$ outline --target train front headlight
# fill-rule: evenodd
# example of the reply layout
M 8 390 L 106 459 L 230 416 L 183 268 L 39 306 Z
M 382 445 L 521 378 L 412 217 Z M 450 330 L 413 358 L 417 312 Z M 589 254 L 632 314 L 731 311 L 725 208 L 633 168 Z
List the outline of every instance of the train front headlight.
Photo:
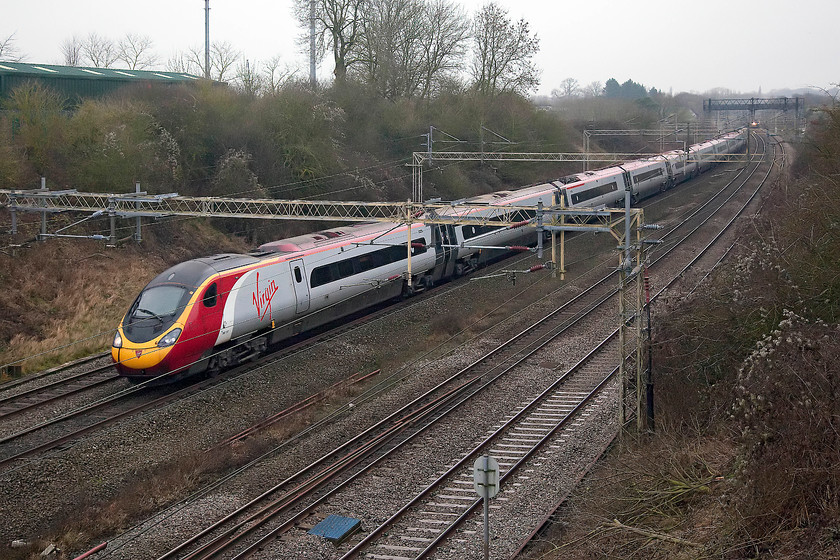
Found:
M 113 340 L 112 346 L 116 348 L 121 348 L 122 346 L 122 339 L 120 334 L 119 331 L 117 331 Z
M 176 328 L 171 331 L 162 338 L 158 343 L 158 347 L 167 347 L 172 345 L 176 342 L 182 331 L 182 328 Z

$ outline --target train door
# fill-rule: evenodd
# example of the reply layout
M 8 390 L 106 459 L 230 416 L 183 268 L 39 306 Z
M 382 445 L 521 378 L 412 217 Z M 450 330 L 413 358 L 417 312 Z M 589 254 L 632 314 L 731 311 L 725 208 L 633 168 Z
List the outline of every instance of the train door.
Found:
M 296 313 L 300 314 L 309 310 L 310 304 L 310 296 L 303 259 L 298 259 L 290 262 L 291 276 L 292 283 L 296 298 Z
M 434 279 L 445 278 L 451 276 L 454 268 L 454 249 L 452 246 L 456 244 L 454 226 L 441 224 L 434 226 L 433 232 L 435 237 L 434 244 L 435 245 L 436 261 Z
M 673 186 L 675 182 L 675 174 L 670 160 L 666 158 L 665 159 L 666 177 L 665 181 L 660 188 L 660 191 L 663 192 Z
M 219 331 L 225 327 L 222 323 L 224 303 L 218 285 L 218 279 L 207 286 L 201 297 L 199 305 L 201 309 L 199 314 L 202 324 L 202 336 L 206 336 L 210 341 L 209 346 L 213 345 L 218 337 Z
M 634 205 L 638 202 L 639 198 L 635 188 L 634 187 L 632 178 L 631 173 L 620 166 L 617 167 L 622 170 L 622 174 L 625 187 L 624 191 L 630 191 L 631 195 L 631 200 Z M 622 204 L 624 199 L 624 194 L 616 201 L 620 204 Z

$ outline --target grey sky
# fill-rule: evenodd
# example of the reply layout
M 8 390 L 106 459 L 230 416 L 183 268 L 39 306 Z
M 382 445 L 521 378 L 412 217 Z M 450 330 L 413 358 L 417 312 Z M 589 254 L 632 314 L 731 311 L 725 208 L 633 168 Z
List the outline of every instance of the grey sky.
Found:
M 543 73 L 539 93 L 548 95 L 565 78 L 574 77 L 583 85 L 596 80 L 602 83 L 612 77 L 622 82 L 628 79 L 668 92 L 693 91 L 701 93 L 717 87 L 746 92 L 813 86 L 826 88 L 840 81 L 838 62 L 840 0 L 757 0 L 722 0 L 497 0 L 513 19 L 525 18 L 541 39 L 541 51 L 536 60 Z M 60 43 L 75 34 L 82 37 L 94 32 L 117 41 L 129 32 L 152 37 L 162 67 L 176 51 L 204 45 L 204 0 L 147 0 L 132 2 L 108 0 L 0 0 L 0 39 L 15 32 L 15 44 L 28 62 L 61 63 Z M 228 41 L 254 63 L 280 54 L 283 62 L 308 76 L 307 60 L 295 48 L 295 38 L 301 31 L 291 17 L 291 0 L 211 0 L 211 41 Z M 486 0 L 456 0 L 471 16 Z M 318 67 L 321 77 L 332 71 L 327 59 Z

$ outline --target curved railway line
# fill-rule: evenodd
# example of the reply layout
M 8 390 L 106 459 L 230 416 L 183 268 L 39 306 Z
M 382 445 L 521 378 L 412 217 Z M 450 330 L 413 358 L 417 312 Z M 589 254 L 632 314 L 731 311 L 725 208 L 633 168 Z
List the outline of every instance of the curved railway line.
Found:
M 397 313 L 423 299 L 422 293 L 419 298 L 411 298 L 386 307 L 379 306 L 318 334 L 312 334 L 295 339 L 255 361 L 226 371 L 211 379 L 193 380 L 171 385 L 157 386 L 147 383 L 132 385 L 117 375 L 108 353 L 96 355 L 69 363 L 20 380 L 0 385 L 0 427 L 6 435 L 0 437 L 0 471 L 13 467 L 21 461 L 57 449 L 94 432 L 136 415 L 200 393 L 220 383 L 249 372 L 256 365 L 272 362 L 343 335 L 363 325 Z M 434 288 L 428 292 L 437 295 L 456 288 L 470 279 L 462 278 Z M 484 270 L 491 272 L 511 263 L 505 262 L 491 265 Z M 92 366 L 94 360 L 107 361 L 104 365 Z M 71 401 L 66 406 L 58 405 L 62 401 Z
M 9 395 L 0 396 L 0 426 L 6 425 L 6 435 L 0 437 L 0 470 L 7 468 L 19 461 L 60 447 L 95 431 L 132 416 L 202 392 L 219 383 L 248 372 L 255 365 L 277 360 L 343 334 L 361 325 L 394 313 L 413 301 L 405 301 L 392 308 L 381 309 L 361 316 L 321 335 L 312 336 L 283 347 L 250 364 L 231 369 L 213 378 L 164 386 L 128 385 L 124 378 L 118 377 L 107 353 L 108 363 L 79 373 L 61 374 L 107 354 L 102 354 L 55 368 L 20 381 L 30 381 L 35 387 L 22 389 L 19 382 L 8 387 L 0 386 Z M 95 395 L 88 401 L 64 411 L 56 403 L 109 384 L 120 385 L 101 396 Z M 55 407 L 43 416 L 37 414 L 46 404 Z M 32 420 L 18 418 L 31 414 Z M 47 376 L 58 378 L 43 382 Z M 15 422 L 9 429 L 9 421 L 14 418 Z
M 546 477 L 537 473 L 549 454 L 578 451 L 581 459 L 562 466 L 551 477 L 562 476 L 561 495 L 595 461 L 616 434 L 617 347 L 613 311 L 615 307 L 614 270 L 607 270 L 598 282 L 433 388 L 229 514 L 180 543 L 174 542 L 158 558 L 246 558 L 261 552 L 268 557 L 303 557 L 287 548 L 302 540 L 302 530 L 331 511 L 352 511 L 361 494 L 371 493 L 384 505 L 366 512 L 362 532 L 333 553 L 335 557 L 408 558 L 476 556 L 479 544 L 473 513 L 479 502 L 472 493 L 470 464 L 475 457 L 487 453 L 498 457 L 503 471 L 502 492 L 516 494 L 518 486 L 534 485 L 530 480 Z M 700 258 L 709 258 L 711 248 L 749 204 L 769 176 L 773 166 L 765 154 L 759 161 L 738 173 L 726 187 L 661 237 L 663 252 L 648 266 L 664 289 L 677 284 Z M 463 431 L 461 425 L 481 409 L 506 418 L 446 465 L 444 455 L 426 457 L 441 433 Z M 417 464 L 425 458 L 434 464 L 422 469 L 431 482 L 418 485 L 417 476 L 399 492 L 389 492 L 375 472 L 395 472 L 399 465 Z M 511 536 L 504 538 L 507 557 L 539 523 L 544 512 L 507 528 Z M 571 346 L 596 346 L 564 373 L 542 365 L 553 361 L 558 352 L 567 352 Z M 496 518 L 516 518 L 508 505 L 521 501 L 504 497 L 497 501 Z M 503 395 L 524 395 L 523 382 L 536 395 L 514 407 Z M 118 539 L 110 557 L 131 544 L 136 535 Z M 701 249 L 681 251 L 690 241 L 699 245 Z M 759 166 L 769 164 L 765 175 L 758 174 Z M 190 499 L 175 509 L 190 508 Z M 581 341 L 581 332 L 590 333 Z

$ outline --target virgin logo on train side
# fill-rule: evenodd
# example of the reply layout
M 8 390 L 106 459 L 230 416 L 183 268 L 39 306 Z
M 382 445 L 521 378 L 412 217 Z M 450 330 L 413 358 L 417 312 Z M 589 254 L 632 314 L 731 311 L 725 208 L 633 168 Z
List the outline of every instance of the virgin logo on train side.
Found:
M 253 298 L 253 304 L 255 305 L 259 319 L 262 320 L 265 316 L 266 312 L 271 310 L 271 302 L 278 289 L 274 280 L 272 279 L 267 286 L 260 290 L 259 279 L 259 271 L 256 274 L 256 286 L 255 290 L 252 294 Z

